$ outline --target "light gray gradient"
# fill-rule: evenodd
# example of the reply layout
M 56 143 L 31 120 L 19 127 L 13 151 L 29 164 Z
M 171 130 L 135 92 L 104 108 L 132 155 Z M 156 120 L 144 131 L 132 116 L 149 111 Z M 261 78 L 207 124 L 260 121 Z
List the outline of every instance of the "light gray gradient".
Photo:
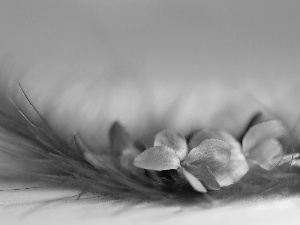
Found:
M 235 0 L 222 1 L 136 0 L 121 1 L 85 0 L 24 0 L 0 0 L 0 38 L 1 88 L 12 96 L 31 113 L 32 111 L 17 88 L 16 81 L 20 81 L 30 99 L 55 128 L 67 134 L 79 131 L 89 137 L 96 136 L 97 141 L 105 139 L 107 129 L 111 121 L 119 118 L 137 138 L 144 135 L 143 131 L 155 122 L 154 127 L 163 123 L 184 132 L 198 124 L 224 127 L 237 134 L 245 120 L 257 107 L 252 100 L 242 101 L 248 92 L 272 109 L 276 109 L 283 115 L 288 115 L 291 125 L 299 114 L 298 85 L 300 66 L 300 1 L 258 0 L 247 1 Z M 236 111 L 239 116 L 229 114 L 229 118 L 219 118 L 217 111 L 231 102 L 235 102 L 229 111 Z

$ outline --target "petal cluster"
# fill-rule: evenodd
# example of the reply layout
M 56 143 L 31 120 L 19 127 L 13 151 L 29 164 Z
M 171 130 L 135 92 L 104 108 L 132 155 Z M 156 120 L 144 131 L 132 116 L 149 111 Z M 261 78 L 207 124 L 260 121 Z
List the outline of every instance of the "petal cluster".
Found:
M 243 148 L 243 152 L 251 164 L 258 165 L 267 170 L 274 168 L 277 165 L 279 158 L 283 157 L 283 147 L 281 143 L 280 144 L 280 139 L 284 138 L 289 132 L 285 125 L 281 121 L 277 120 L 271 120 L 261 123 L 259 123 L 251 127 L 244 137 L 242 142 Z
M 223 187 L 228 186 L 240 180 L 248 171 L 250 167 L 259 166 L 267 170 L 277 167 L 283 169 L 298 168 L 300 153 L 285 155 L 282 144 L 289 132 L 285 125 L 279 120 L 258 121 L 257 117 L 254 117 L 240 141 L 239 141 L 229 133 L 223 130 L 203 128 L 198 130 L 191 135 L 188 141 L 182 134 L 171 130 L 164 130 L 155 135 L 154 146 L 147 149 L 140 144 L 133 143 L 127 130 L 117 122 L 113 124 L 110 131 L 110 135 L 112 162 L 115 166 L 124 172 L 136 176 L 146 176 L 145 171 L 166 171 L 177 170 L 180 177 L 184 179 L 197 191 L 202 193 L 212 190 L 218 190 Z
M 230 185 L 241 179 L 248 171 L 251 166 L 258 165 L 265 169 L 271 169 L 282 159 L 283 153 L 283 149 L 279 139 L 285 136 L 288 132 L 285 126 L 279 120 L 272 120 L 256 124 L 250 127 L 242 139 L 242 145 L 232 135 L 225 131 L 212 129 L 201 129 L 192 136 L 188 143 L 183 135 L 177 132 L 169 130 L 164 130 L 160 132 L 155 136 L 154 147 L 145 150 L 134 159 L 133 165 L 137 167 L 149 170 L 161 171 L 166 170 L 177 170 L 190 184 L 197 192 L 205 192 L 208 190 L 217 190 L 222 187 Z
M 230 166 L 231 150 L 231 146 L 223 140 L 214 138 L 213 137 L 205 138 L 197 145 L 192 148 L 189 147 L 184 136 L 177 132 L 169 130 L 164 130 L 156 135 L 153 147 L 146 150 L 137 156 L 134 161 L 134 166 L 141 168 L 158 171 L 175 169 L 189 182 L 194 189 L 200 192 L 205 192 L 208 190 L 218 190 L 221 186 L 217 179 L 222 176 L 223 170 Z M 191 140 L 198 137 L 198 133 Z M 246 166 L 247 164 L 244 158 Z

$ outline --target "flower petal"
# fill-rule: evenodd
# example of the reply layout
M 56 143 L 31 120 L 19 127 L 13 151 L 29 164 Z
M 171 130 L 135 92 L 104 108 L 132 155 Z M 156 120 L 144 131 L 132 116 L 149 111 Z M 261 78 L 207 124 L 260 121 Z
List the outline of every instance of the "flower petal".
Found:
M 220 138 L 219 131 L 214 129 L 210 129 L 204 128 L 194 134 L 191 138 L 189 142 L 189 148 L 192 149 L 196 147 L 202 143 L 202 141 L 206 140 L 207 139 L 212 139 L 212 138 L 221 140 Z
M 134 175 L 140 175 L 144 174 L 144 170 L 136 167 L 133 164 L 134 159 L 142 152 L 137 149 L 138 148 L 132 147 L 131 148 L 127 148 L 124 150 L 123 151 L 120 157 L 120 164 L 122 168 L 126 169 L 126 171 L 127 171 Z
M 228 165 L 220 171 L 218 173 L 214 172 L 216 179 L 222 187 L 230 185 L 237 181 L 247 173 L 249 169 L 246 159 L 241 150 L 241 146 L 239 142 L 229 133 L 225 131 L 220 130 L 208 129 L 202 129 L 193 136 L 189 144 L 191 148 L 192 147 L 201 143 L 204 139 L 212 138 L 224 141 L 230 145 L 231 156 Z
M 134 166 L 133 167 L 133 162 L 136 156 L 140 154 L 142 152 L 137 148 L 135 147 L 126 128 L 122 126 L 119 122 L 115 122 L 111 127 L 109 133 L 111 149 L 112 159 L 116 167 L 123 170 L 123 169 L 131 174 L 138 175 L 144 174 L 144 170 L 141 169 Z
M 187 171 L 193 175 L 203 183 L 204 187 L 208 190 L 218 190 L 221 188 L 214 175 L 207 165 L 196 165 L 198 166 L 192 165 L 186 165 L 185 168 Z
M 269 170 L 273 168 L 278 162 L 274 161 L 275 158 L 279 159 L 279 157 L 282 157 L 283 153 L 282 146 L 278 140 L 276 139 L 269 139 L 259 144 L 249 152 L 249 154 L 246 158 L 259 165 L 264 169 Z
M 264 122 L 268 120 L 267 118 L 269 118 L 265 115 L 266 114 L 260 111 L 259 111 L 252 115 L 252 116 L 249 120 L 245 128 L 241 134 L 242 135 L 238 137 L 240 137 L 239 140 L 243 140 L 242 139 L 249 130 L 252 127 L 257 124 Z
M 163 170 L 177 169 L 180 165 L 180 161 L 174 150 L 166 146 L 157 146 L 146 150 L 136 157 L 133 164 L 137 167 L 150 170 L 162 171 Z
M 189 183 L 193 188 L 196 191 L 202 193 L 206 193 L 207 191 L 201 182 L 202 181 L 200 181 L 193 175 L 187 171 L 183 168 L 181 168 L 180 167 L 179 172 L 181 172 Z
M 124 150 L 127 148 L 132 146 L 133 144 L 131 140 L 130 136 L 128 132 L 119 122 L 115 122 L 111 127 L 109 133 L 110 143 L 113 156 L 115 159 L 119 157 L 123 150 Z
M 273 158 L 272 161 L 273 166 L 272 169 L 276 167 L 282 170 L 292 172 L 299 172 L 300 170 L 300 153 L 294 153 L 285 155 L 281 156 L 278 156 Z
M 214 139 L 206 139 L 199 145 L 191 150 L 184 162 L 191 164 L 197 165 L 201 164 L 203 165 L 207 165 L 214 174 L 217 174 L 225 168 L 229 162 L 231 154 L 230 150 L 230 146 L 225 142 L 220 140 Z
M 292 167 L 298 163 L 295 164 L 295 163 L 298 159 L 299 161 L 300 153 L 291 153 L 293 154 L 281 155 L 283 154 L 274 157 L 270 160 L 268 161 L 267 168 L 263 168 L 268 170 L 276 168 L 278 168 L 282 170 L 288 170 L 292 169 Z M 253 162 L 254 165 L 258 164 L 257 162 Z
M 282 155 L 284 156 L 279 156 L 273 159 L 277 161 L 278 165 L 279 166 L 284 164 L 290 162 L 295 159 L 299 159 L 300 157 L 300 153 L 291 153 L 293 154 Z
M 183 160 L 187 154 L 188 150 L 187 144 L 184 136 L 177 132 L 176 132 L 169 130 L 164 130 L 160 132 L 155 136 L 154 145 L 155 146 L 167 146 L 173 149 L 178 156 L 180 160 Z
M 217 174 L 215 174 L 216 180 L 220 183 L 221 187 L 228 186 L 236 182 L 240 179 L 248 172 L 249 168 L 248 164 L 244 155 L 242 152 L 240 143 L 230 134 L 226 132 L 222 131 L 220 131 L 221 138 L 229 144 L 231 148 L 231 157 L 227 167 L 226 167 L 221 171 Z
M 242 142 L 243 150 L 246 156 L 247 156 L 254 147 L 260 143 L 267 139 L 273 139 L 282 137 L 288 133 L 287 129 L 283 124 L 281 121 L 275 120 L 271 120 L 266 122 L 260 123 L 251 127 L 244 137 Z
M 299 159 L 295 159 L 291 161 L 290 166 L 288 169 L 289 172 L 300 173 L 300 159 L 298 158 Z

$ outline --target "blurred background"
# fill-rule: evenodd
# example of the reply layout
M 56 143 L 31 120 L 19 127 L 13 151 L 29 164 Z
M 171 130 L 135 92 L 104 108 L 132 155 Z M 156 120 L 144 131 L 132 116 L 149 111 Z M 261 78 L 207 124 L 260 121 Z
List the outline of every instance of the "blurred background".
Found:
M 173 127 L 185 133 L 196 126 L 211 126 L 229 129 L 232 133 L 237 134 L 242 130 L 248 118 L 258 109 L 268 108 L 287 119 L 288 125 L 294 124 L 299 114 L 300 99 L 298 97 L 300 65 L 300 2 L 296 0 L 254 0 L 250 1 L 232 0 L 223 1 L 179 0 L 50 0 L 0 0 L 0 83 L 2 108 L 10 109 L 5 96 L 10 95 L 32 119 L 36 116 L 19 89 L 16 82 L 20 82 L 29 98 L 56 130 L 67 136 L 79 131 L 86 138 L 105 145 L 108 126 L 116 119 L 126 125 L 134 137 L 145 139 L 154 132 L 165 126 Z

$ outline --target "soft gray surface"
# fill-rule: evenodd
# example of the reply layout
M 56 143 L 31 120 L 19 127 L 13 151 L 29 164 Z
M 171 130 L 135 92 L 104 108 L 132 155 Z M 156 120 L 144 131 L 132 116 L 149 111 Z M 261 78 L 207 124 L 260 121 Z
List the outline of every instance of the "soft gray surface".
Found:
M 126 204 L 110 202 L 92 201 L 90 202 L 81 200 L 77 201 L 60 202 L 56 202 L 45 205 L 40 204 L 34 204 L 34 202 L 52 199 L 76 194 L 76 192 L 70 191 L 60 191 L 36 190 L 23 192 L 25 191 L 10 193 L 0 193 L 1 204 L 0 211 L 0 220 L 1 224 L 13 225 L 16 224 L 37 224 L 42 225 L 47 224 L 53 224 L 57 225 L 62 224 L 118 224 L 123 225 L 130 224 L 185 224 L 189 223 L 194 224 L 229 224 L 233 225 L 237 224 L 286 224 L 293 225 L 299 224 L 299 210 L 300 202 L 299 198 L 284 199 L 286 200 L 275 199 L 271 201 L 245 202 L 208 210 L 202 209 L 196 206 L 192 207 L 183 207 L 176 206 L 172 207 L 150 206 L 145 204 L 132 207 L 128 207 Z

